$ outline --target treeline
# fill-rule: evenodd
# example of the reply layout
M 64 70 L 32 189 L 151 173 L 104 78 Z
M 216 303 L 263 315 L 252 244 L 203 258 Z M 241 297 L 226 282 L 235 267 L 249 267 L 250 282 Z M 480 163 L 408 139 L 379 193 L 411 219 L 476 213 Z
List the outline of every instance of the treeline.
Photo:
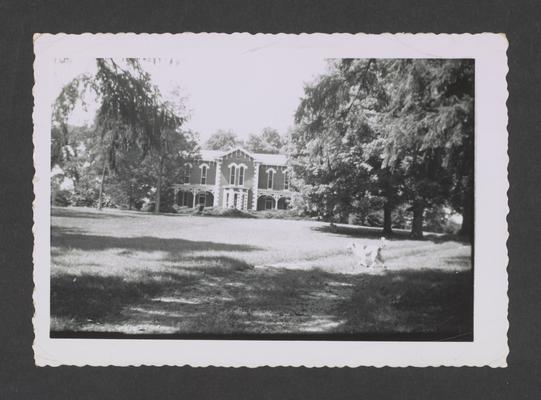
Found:
M 280 153 L 287 154 L 287 136 L 282 136 L 275 128 L 265 127 L 259 134 L 255 133 L 250 134 L 245 141 L 239 138 L 236 133 L 230 130 L 219 130 L 212 135 L 204 144 L 204 148 L 211 150 L 228 150 L 237 147 L 241 147 L 251 152 L 257 153 L 276 154 Z
M 303 194 L 300 206 L 326 220 L 346 222 L 351 215 L 366 215 L 368 211 L 378 208 L 383 212 L 383 229 L 385 234 L 391 234 L 393 211 L 406 209 L 412 213 L 411 232 L 413 237 L 422 237 L 424 218 L 446 207 L 459 212 L 463 217 L 460 234 L 471 236 L 473 225 L 474 61 L 471 60 L 410 59 L 406 60 L 388 59 L 344 59 L 331 62 L 330 71 L 315 82 L 305 87 L 305 93 L 296 113 L 296 128 L 292 133 L 289 151 L 294 175 L 293 182 Z

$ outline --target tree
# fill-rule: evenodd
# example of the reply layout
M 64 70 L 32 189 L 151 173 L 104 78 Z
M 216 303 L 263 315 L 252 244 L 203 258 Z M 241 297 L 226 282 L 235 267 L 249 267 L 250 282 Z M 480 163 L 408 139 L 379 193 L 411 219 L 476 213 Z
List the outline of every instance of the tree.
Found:
M 383 120 L 388 128 L 386 132 L 386 145 L 384 153 L 384 164 L 394 170 L 402 169 L 408 178 L 408 186 L 413 212 L 412 237 L 422 237 L 423 213 L 427 205 L 448 202 L 462 192 L 462 199 L 463 226 L 461 232 L 465 235 L 471 235 L 473 204 L 473 136 L 474 104 L 474 65 L 472 60 L 435 60 L 395 60 L 390 64 L 385 79 L 388 92 L 393 96 Z
M 334 187 L 331 192 L 342 202 L 355 203 L 355 198 L 362 195 L 362 186 L 366 194 L 384 197 L 384 232 L 391 232 L 391 211 L 401 201 L 411 201 L 413 214 L 412 237 L 422 237 L 423 214 L 426 207 L 448 202 L 456 205 L 461 199 L 464 217 L 463 232 L 467 232 L 471 224 L 473 181 L 473 62 L 469 60 L 370 60 L 346 59 L 332 63 L 329 72 L 307 87 L 296 114 L 296 120 L 299 131 L 292 137 L 301 155 L 315 165 L 325 165 L 323 172 L 315 174 L 324 179 L 318 183 Z M 347 186 L 336 185 L 348 173 L 354 174 L 345 182 L 359 186 L 356 191 Z M 314 180 L 306 168 L 298 172 L 307 178 L 307 183 Z M 341 169 L 341 162 L 349 162 L 350 168 Z M 357 165 L 365 165 L 364 169 L 357 169 Z M 339 176 L 331 173 L 339 170 Z
M 143 159 L 151 150 L 163 153 L 165 148 L 164 137 L 172 131 L 177 131 L 186 119 L 187 115 L 182 115 L 164 100 L 159 90 L 152 83 L 150 75 L 144 70 L 138 59 L 96 59 L 97 72 L 94 76 L 81 75 L 64 87 L 55 103 L 53 111 L 53 134 L 52 163 L 62 164 L 65 159 L 63 150 L 68 135 L 67 120 L 78 101 L 84 103 L 85 96 L 91 91 L 94 101 L 99 104 L 94 125 L 96 135 L 99 139 L 99 147 L 102 154 L 102 163 L 98 207 L 102 207 L 103 187 L 107 170 L 117 171 L 117 159 L 120 155 L 130 151 L 135 147 L 141 151 Z
M 220 129 L 212 135 L 205 143 L 204 148 L 210 150 L 229 150 L 238 146 L 242 146 L 242 141 L 238 139 L 237 135 L 233 132 L 229 130 L 228 131 Z
M 252 152 L 258 153 L 277 154 L 283 151 L 286 143 L 285 139 L 281 137 L 278 131 L 272 128 L 268 127 L 263 129 L 260 135 L 254 134 L 249 135 L 249 137 L 246 143 L 246 149 Z
M 182 132 L 172 130 L 163 132 L 161 145 L 151 154 L 148 161 L 151 168 L 151 173 L 155 178 L 156 185 L 155 212 L 159 214 L 162 202 L 161 195 L 164 184 L 169 184 L 180 181 L 180 174 L 182 174 L 182 169 L 178 166 L 183 165 L 186 160 L 193 159 L 196 152 L 196 142 L 191 132 Z
M 378 139 L 378 131 L 374 129 L 370 122 L 374 118 L 373 114 L 380 106 L 382 92 L 380 86 L 374 84 L 377 80 L 377 71 L 372 60 L 343 60 L 331 64 L 330 72 L 312 84 L 305 87 L 305 94 L 296 112 L 297 129 L 291 134 L 291 142 L 295 150 L 292 154 L 292 160 L 296 174 L 304 179 L 304 183 L 313 187 L 318 196 L 314 197 L 329 219 L 338 214 L 340 221 L 345 222 L 350 212 L 355 211 L 355 204 L 366 196 L 374 166 L 369 163 L 374 156 L 374 141 Z

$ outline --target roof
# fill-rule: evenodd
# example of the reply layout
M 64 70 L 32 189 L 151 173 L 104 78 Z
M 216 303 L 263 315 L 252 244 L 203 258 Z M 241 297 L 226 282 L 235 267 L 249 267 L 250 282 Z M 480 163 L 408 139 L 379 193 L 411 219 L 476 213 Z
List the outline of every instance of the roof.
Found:
M 201 158 L 204 161 L 213 161 L 222 156 L 223 156 L 224 152 L 223 151 L 215 150 L 200 150 Z
M 281 154 L 272 154 L 254 153 L 254 157 L 255 159 L 263 164 L 268 165 L 281 166 L 285 166 L 287 163 L 287 158 L 285 155 Z
M 204 161 L 213 161 L 224 156 L 225 155 L 237 150 L 241 150 L 252 157 L 256 161 L 266 165 L 281 166 L 287 166 L 287 157 L 282 154 L 275 154 L 253 153 L 239 147 L 228 151 L 212 150 L 200 150 L 201 158 Z

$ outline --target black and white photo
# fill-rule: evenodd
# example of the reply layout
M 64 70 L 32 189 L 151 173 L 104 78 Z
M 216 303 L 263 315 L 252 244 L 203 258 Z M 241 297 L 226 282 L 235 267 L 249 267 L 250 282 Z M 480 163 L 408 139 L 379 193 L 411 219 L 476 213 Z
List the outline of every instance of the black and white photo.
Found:
M 35 303 L 36 361 L 42 364 L 132 365 L 137 363 L 191 365 L 392 365 L 503 365 L 506 352 L 506 183 L 505 70 L 505 41 L 495 35 L 462 36 L 410 35 L 187 35 L 164 37 L 45 35 L 37 39 L 35 127 L 36 201 Z M 315 360 L 307 356 L 314 345 L 322 352 Z M 148 347 L 138 358 L 136 342 Z M 238 350 L 234 356 L 224 349 L 229 345 Z M 95 44 L 85 51 L 81 43 Z

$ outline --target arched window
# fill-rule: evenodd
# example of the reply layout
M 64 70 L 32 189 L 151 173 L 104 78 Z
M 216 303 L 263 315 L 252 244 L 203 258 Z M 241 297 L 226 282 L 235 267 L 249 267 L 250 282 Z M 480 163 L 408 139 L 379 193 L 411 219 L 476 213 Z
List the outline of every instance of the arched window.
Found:
M 289 180 L 289 173 L 290 172 L 286 171 L 284 173 L 284 190 L 289 190 L 290 181 Z
M 204 185 L 206 184 L 207 176 L 207 169 L 208 169 L 206 165 L 203 165 L 201 168 L 201 184 Z
M 230 170 L 230 185 L 235 185 L 235 181 L 236 169 L 235 165 L 231 165 Z
M 239 175 L 238 184 L 239 186 L 243 186 L 244 184 L 244 176 L 245 170 L 244 166 L 240 166 L 239 169 Z
M 267 187 L 268 189 L 272 189 L 273 187 L 274 170 L 273 169 L 269 169 L 267 172 L 268 176 L 267 177 Z

